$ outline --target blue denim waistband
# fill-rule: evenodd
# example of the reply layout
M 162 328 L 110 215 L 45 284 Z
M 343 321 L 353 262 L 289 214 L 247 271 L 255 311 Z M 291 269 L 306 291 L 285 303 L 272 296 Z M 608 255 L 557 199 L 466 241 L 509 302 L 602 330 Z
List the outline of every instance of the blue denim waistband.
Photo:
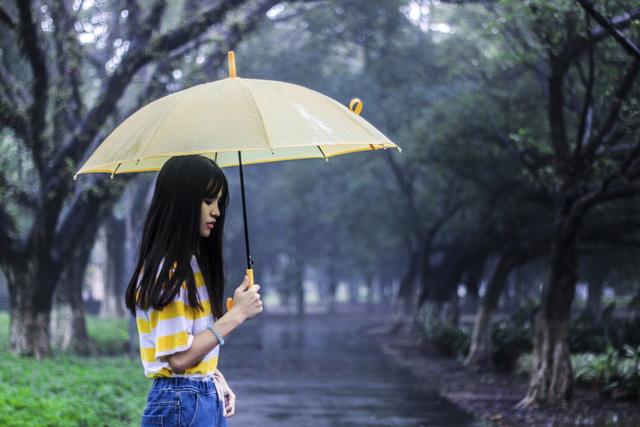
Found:
M 194 379 L 186 377 L 156 377 L 153 381 L 152 388 L 157 389 L 161 389 L 172 388 L 170 389 L 188 388 L 195 389 L 200 392 L 208 394 L 214 392 L 218 392 L 216 385 L 212 379 L 205 378 L 203 379 Z

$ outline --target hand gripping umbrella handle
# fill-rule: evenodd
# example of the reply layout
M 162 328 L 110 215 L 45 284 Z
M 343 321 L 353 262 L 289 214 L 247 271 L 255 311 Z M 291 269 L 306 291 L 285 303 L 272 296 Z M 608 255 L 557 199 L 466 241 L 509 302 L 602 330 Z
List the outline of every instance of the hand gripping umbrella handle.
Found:
M 249 288 L 253 286 L 254 282 L 253 269 L 250 268 L 246 270 L 246 275 L 248 276 L 249 280 Z M 226 301 L 226 306 L 228 312 L 233 306 L 233 299 L 232 297 L 228 297 Z

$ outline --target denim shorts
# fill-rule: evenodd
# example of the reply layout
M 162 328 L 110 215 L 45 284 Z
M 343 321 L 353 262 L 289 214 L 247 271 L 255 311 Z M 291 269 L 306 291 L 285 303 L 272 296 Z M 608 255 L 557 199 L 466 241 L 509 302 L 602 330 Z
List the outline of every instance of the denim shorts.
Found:
M 216 388 L 213 381 L 193 379 L 184 377 L 163 377 L 154 379 L 149 391 L 145 408 L 142 417 L 141 427 L 153 426 L 178 427 L 227 427 L 227 421 L 223 414 L 224 409 L 217 395 Z

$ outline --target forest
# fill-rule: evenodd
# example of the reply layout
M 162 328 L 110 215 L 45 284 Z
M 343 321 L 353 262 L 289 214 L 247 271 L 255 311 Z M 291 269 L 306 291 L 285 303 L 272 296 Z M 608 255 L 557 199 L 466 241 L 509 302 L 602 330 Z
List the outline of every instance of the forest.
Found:
M 362 116 L 402 149 L 355 153 L 324 160 L 309 159 L 246 166 L 244 172 L 249 230 L 257 280 L 265 293 L 265 311 L 295 319 L 357 311 L 383 313 L 388 336 L 404 336 L 414 347 L 429 345 L 460 363 L 460 370 L 526 376 L 526 389 L 517 398 L 513 411 L 565 407 L 587 388 L 601 402 L 638 403 L 640 395 L 640 5 L 636 1 L 542 0 L 236 0 L 121 0 L 7 1 L 0 3 L 0 307 L 3 311 L 0 351 L 19 367 L 72 355 L 71 364 L 120 354 L 135 365 L 139 352 L 134 320 L 125 309 L 123 295 L 137 261 L 141 232 L 154 186 L 155 173 L 74 175 L 86 159 L 123 119 L 153 100 L 198 84 L 227 78 L 227 51 L 234 50 L 240 77 L 291 82 L 317 91 L 347 105 L 355 96 L 363 101 Z M 231 187 L 229 221 L 224 235 L 229 295 L 244 276 L 244 245 L 238 167 L 224 168 Z M 11 385 L 2 385 L 0 396 L 14 408 Z M 0 414 L 0 425 L 17 421 Z

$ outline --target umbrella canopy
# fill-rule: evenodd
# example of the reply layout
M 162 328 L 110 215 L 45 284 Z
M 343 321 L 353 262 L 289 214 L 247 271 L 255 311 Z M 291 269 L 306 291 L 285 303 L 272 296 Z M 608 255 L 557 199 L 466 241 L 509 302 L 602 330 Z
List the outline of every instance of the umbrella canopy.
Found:
M 298 85 L 277 81 L 231 77 L 218 81 L 202 84 L 171 94 L 152 102 L 134 113 L 118 126 L 100 145 L 76 174 L 103 172 L 114 174 L 159 170 L 168 158 L 179 155 L 200 154 L 210 157 L 221 167 L 239 165 L 237 152 L 242 150 L 242 164 L 249 164 L 307 158 L 325 158 L 366 150 L 400 148 L 364 119 L 340 103 L 320 93 Z
M 253 284 L 252 260 L 250 255 L 242 165 L 295 159 L 320 158 L 328 159 L 334 156 L 361 151 L 392 148 L 402 150 L 359 115 L 363 103 L 357 99 L 352 100 L 349 108 L 322 94 L 301 86 L 279 81 L 240 78 L 236 76 L 233 52 L 229 52 L 229 78 L 199 85 L 165 96 L 141 108 L 116 127 L 91 155 L 73 177 L 87 173 L 110 173 L 112 177 L 117 174 L 160 170 L 164 163 L 173 156 L 199 154 L 211 157 L 220 167 L 240 165 L 240 172 L 247 261 L 247 274 Z M 227 308 L 232 307 L 232 300 L 228 299 Z

